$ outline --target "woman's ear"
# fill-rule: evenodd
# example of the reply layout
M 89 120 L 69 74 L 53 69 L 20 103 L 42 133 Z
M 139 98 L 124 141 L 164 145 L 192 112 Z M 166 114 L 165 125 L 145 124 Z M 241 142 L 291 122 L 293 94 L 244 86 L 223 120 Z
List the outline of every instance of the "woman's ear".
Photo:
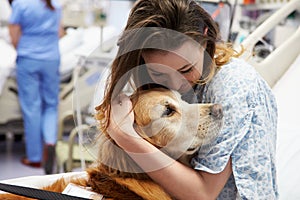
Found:
M 141 55 L 140 53 L 142 59 L 144 60 L 145 55 L 145 51 L 141 51 Z
M 202 45 L 205 50 L 207 46 L 207 41 L 203 42 L 203 45 Z
M 208 28 L 209 27 L 205 27 L 203 33 L 206 37 L 207 36 Z M 204 41 L 202 46 L 203 46 L 204 49 L 206 49 L 207 45 L 207 41 Z
M 200 44 L 200 48 L 204 50 L 205 52 L 207 45 L 207 41 L 201 41 Z
M 203 32 L 204 35 L 207 36 L 208 28 L 209 27 L 205 27 L 204 31 Z

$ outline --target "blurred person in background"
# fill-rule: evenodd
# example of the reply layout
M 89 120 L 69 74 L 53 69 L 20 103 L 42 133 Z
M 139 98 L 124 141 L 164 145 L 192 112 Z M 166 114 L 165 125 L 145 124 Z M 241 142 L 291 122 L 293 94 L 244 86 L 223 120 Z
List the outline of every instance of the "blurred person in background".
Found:
M 61 7 L 58 0 L 10 0 L 12 11 L 9 23 L 9 30 L 11 41 L 17 52 L 16 69 L 16 75 L 18 90 L 19 100 L 23 115 L 26 151 L 26 156 L 21 161 L 24 165 L 32 167 L 42 167 L 43 165 L 46 174 L 51 174 L 55 157 L 55 146 L 57 139 L 57 127 L 59 94 L 59 84 L 60 78 L 59 73 L 60 55 L 58 42 L 63 33 L 60 22 L 61 20 Z

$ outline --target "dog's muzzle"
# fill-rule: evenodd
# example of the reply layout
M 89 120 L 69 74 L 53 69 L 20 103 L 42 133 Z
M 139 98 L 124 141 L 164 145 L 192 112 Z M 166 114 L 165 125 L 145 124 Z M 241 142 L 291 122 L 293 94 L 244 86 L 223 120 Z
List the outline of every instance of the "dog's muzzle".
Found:
M 218 120 L 222 119 L 223 117 L 223 113 L 222 106 L 219 104 L 214 104 L 211 108 L 210 115 L 214 118 Z

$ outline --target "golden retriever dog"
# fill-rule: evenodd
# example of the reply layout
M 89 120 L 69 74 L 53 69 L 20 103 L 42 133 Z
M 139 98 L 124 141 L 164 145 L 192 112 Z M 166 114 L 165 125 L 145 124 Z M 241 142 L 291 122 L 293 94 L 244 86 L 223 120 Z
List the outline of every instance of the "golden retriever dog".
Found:
M 189 104 L 181 99 L 179 93 L 161 88 L 157 88 L 141 92 L 138 99 L 134 94 L 132 98 L 134 107 L 135 121 L 134 127 L 139 135 L 146 140 L 171 157 L 188 166 L 191 158 L 202 145 L 209 144 L 217 135 L 222 125 L 222 110 L 220 105 L 216 104 Z M 117 147 L 108 134 L 99 134 L 97 141 L 98 152 L 97 159 L 87 170 L 87 176 L 82 178 L 75 177 L 66 179 L 64 178 L 59 179 L 54 183 L 41 189 L 58 192 L 62 192 L 69 183 L 91 188 L 92 191 L 102 195 L 107 199 L 155 199 L 159 200 L 172 199 L 159 185 L 152 181 L 150 177 L 138 167 L 136 163 L 122 149 Z M 28 199 L 10 194 L 5 194 L 6 196 L 0 196 L 1 199 Z

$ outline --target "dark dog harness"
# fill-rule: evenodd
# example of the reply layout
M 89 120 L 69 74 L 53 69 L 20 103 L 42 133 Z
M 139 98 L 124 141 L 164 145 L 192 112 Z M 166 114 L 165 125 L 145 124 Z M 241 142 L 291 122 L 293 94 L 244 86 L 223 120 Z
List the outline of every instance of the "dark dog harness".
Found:
M 86 198 L 78 197 L 60 193 L 56 192 L 49 191 L 33 188 L 8 184 L 0 183 L 0 190 L 10 193 L 26 197 L 38 199 L 43 200 L 52 200 L 56 199 L 63 200 L 89 200 Z M 106 199 L 104 198 L 102 198 L 102 200 Z

